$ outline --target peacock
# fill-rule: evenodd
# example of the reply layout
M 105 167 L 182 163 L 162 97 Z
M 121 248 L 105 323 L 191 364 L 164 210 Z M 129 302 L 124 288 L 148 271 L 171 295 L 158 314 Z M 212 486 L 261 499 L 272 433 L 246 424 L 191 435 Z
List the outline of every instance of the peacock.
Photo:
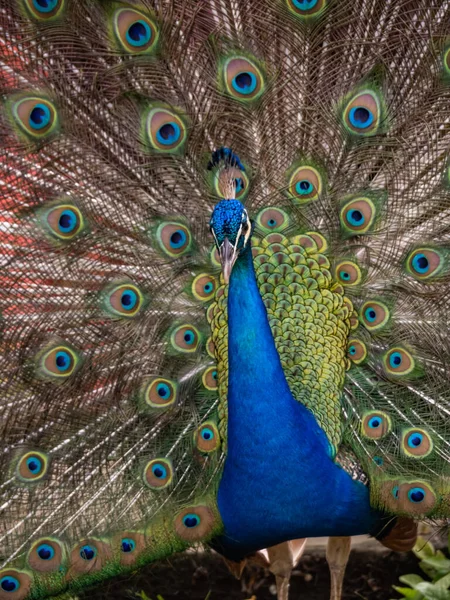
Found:
M 0 226 L 0 337 L 1 357 L 0 600 L 37 600 L 76 592 L 193 546 L 211 547 L 223 555 L 235 574 L 263 549 L 276 574 L 280 600 L 287 598 L 290 569 L 308 537 L 328 536 L 333 599 L 339 600 L 351 536 L 369 533 L 390 549 L 407 550 L 414 545 L 418 520 L 446 521 L 450 516 L 450 161 L 450 3 L 441 0 L 0 0 L 1 103 Z

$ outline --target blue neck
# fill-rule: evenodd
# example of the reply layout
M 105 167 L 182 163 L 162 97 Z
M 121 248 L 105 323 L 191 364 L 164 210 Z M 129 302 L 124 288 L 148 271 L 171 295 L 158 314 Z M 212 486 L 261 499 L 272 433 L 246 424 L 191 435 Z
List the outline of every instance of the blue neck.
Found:
M 261 548 L 295 538 L 328 535 L 351 535 L 368 532 L 378 517 L 370 508 L 367 488 L 351 479 L 348 474 L 332 461 L 328 439 L 309 410 L 293 398 L 285 377 L 256 281 L 251 252 L 249 248 L 237 261 L 231 275 L 228 298 L 228 345 L 229 375 L 228 398 L 228 453 L 218 493 L 219 508 L 226 532 L 220 541 L 226 555 L 237 558 Z

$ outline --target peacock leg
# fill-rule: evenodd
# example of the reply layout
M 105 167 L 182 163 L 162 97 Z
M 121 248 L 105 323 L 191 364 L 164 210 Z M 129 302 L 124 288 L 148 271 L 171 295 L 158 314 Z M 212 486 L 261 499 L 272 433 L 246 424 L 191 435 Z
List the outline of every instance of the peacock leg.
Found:
M 330 537 L 327 544 L 326 558 L 330 569 L 331 583 L 331 589 L 330 600 L 341 600 L 343 583 L 345 571 L 349 556 L 351 547 L 351 537 Z
M 292 571 L 300 559 L 306 546 L 307 539 L 297 539 L 273 546 L 261 552 L 267 553 L 269 565 L 269 570 L 274 574 L 276 579 L 277 595 L 277 600 L 288 600 L 290 580 Z

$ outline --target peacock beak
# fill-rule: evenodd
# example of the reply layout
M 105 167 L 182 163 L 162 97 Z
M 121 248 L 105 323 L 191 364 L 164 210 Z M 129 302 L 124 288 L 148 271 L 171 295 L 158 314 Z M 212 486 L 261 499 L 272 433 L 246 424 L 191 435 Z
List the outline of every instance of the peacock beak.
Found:
M 227 284 L 229 281 L 232 269 L 237 258 L 237 254 L 235 246 L 232 245 L 228 238 L 225 237 L 224 241 L 219 249 L 219 255 L 222 266 L 222 269 L 224 281 Z

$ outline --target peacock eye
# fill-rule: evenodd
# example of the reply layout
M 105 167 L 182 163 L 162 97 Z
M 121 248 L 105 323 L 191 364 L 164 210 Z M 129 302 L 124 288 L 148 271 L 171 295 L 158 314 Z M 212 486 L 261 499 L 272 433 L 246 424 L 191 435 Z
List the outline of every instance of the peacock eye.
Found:
M 341 226 L 343 231 L 348 236 L 364 234 L 370 230 L 376 218 L 376 208 L 373 202 L 368 198 L 356 198 L 345 204 L 342 208 L 340 214 Z
M 219 448 L 220 442 L 219 433 L 216 426 L 213 422 L 206 422 L 199 427 L 194 434 L 194 441 L 198 450 L 204 453 L 209 453 L 213 452 Z
M 319 15 L 324 9 L 326 5 L 326 0 L 286 0 L 288 8 L 297 16 L 306 19 L 310 17 L 315 17 Z
M 67 346 L 60 345 L 53 347 L 44 354 L 41 359 L 40 364 L 41 369 L 44 376 L 54 379 L 62 379 L 70 377 L 74 372 L 79 364 L 80 360 L 78 354 L 71 348 Z
M 28 137 L 34 140 L 42 139 L 54 131 L 58 123 L 58 115 L 55 106 L 48 99 L 33 97 L 28 97 L 15 102 L 12 107 L 12 111 L 14 119 L 19 126 L 23 133 L 27 134 Z
M 175 382 L 168 379 L 157 377 L 145 382 L 142 392 L 144 401 L 146 406 L 155 409 L 163 410 L 173 405 L 177 398 L 177 386 Z
M 48 467 L 48 458 L 44 453 L 33 451 L 25 454 L 19 459 L 16 471 L 16 475 L 21 481 L 25 483 L 39 481 L 46 475 Z
M 63 556 L 63 547 L 56 539 L 41 539 L 34 544 L 27 557 L 29 565 L 38 572 L 48 573 L 56 571 L 60 568 Z
M 173 470 L 171 462 L 167 459 L 163 458 L 158 458 L 148 462 L 144 469 L 143 480 L 145 485 L 153 489 L 160 489 L 168 487 L 171 483 L 173 478 Z
M 68 241 L 76 237 L 84 227 L 84 222 L 83 217 L 79 209 L 72 205 L 61 205 L 54 208 L 49 212 L 47 213 L 45 223 L 51 234 L 60 240 Z
M 109 288 L 104 301 L 104 308 L 110 313 L 117 316 L 131 318 L 136 317 L 144 304 L 144 296 L 137 286 L 128 283 Z
M 140 54 L 144 53 L 148 54 L 154 51 L 158 38 L 158 31 L 154 22 L 146 15 L 137 10 L 129 8 L 119 10 L 115 13 L 114 22 L 114 28 L 117 39 L 122 49 L 131 54 Z
M 445 263 L 444 253 L 437 248 L 417 248 L 409 254 L 406 260 L 406 267 L 409 273 L 416 279 L 420 281 L 425 281 L 431 279 L 440 274 Z
M 310 166 L 302 165 L 290 172 L 288 186 L 289 194 L 296 204 L 305 204 L 312 201 L 317 200 L 322 192 L 323 184 L 322 177 L 318 170 Z
M 65 0 L 26 0 L 25 5 L 32 17 L 41 20 L 49 20 L 58 16 L 62 11 L 64 7 Z
M 192 246 L 192 236 L 190 230 L 183 224 L 175 222 L 163 222 L 158 227 L 156 231 L 156 237 L 162 251 L 170 257 L 178 257 L 185 254 L 191 250 Z
M 214 526 L 214 515 L 209 507 L 199 505 L 201 506 L 195 506 L 187 507 L 178 514 L 175 520 L 175 529 L 178 536 L 182 539 L 191 542 L 202 540 L 211 532 Z
M 223 69 L 223 75 L 226 91 L 234 98 L 241 101 L 252 101 L 258 98 L 264 92 L 264 79 L 261 71 L 255 64 L 246 58 L 242 57 L 231 57 L 225 63 Z
M 360 135 L 373 135 L 378 131 L 380 120 L 380 105 L 378 97 L 374 92 L 368 90 L 358 94 L 350 100 L 346 106 L 343 115 L 344 125 L 349 133 Z
M 154 108 L 148 113 L 146 130 L 147 132 L 147 138 L 154 150 L 165 153 L 179 151 L 182 147 L 186 140 L 187 134 L 186 126 L 181 117 L 170 109 Z

